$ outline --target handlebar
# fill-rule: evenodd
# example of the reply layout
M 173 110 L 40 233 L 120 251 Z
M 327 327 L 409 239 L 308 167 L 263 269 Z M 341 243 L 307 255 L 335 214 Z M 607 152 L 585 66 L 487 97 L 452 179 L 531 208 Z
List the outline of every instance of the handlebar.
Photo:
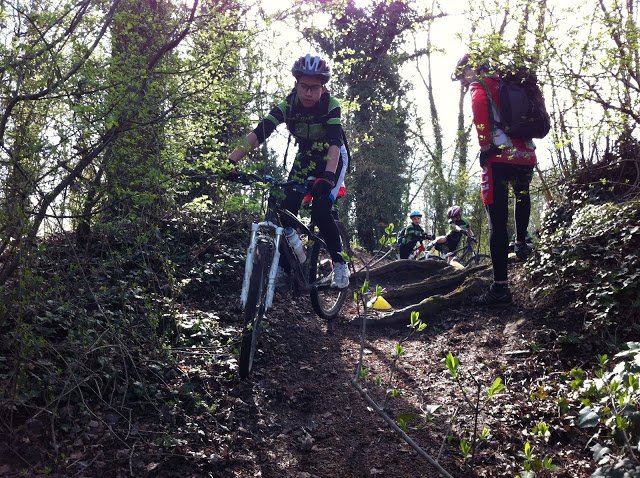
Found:
M 477 240 L 475 236 L 471 236 L 468 230 L 463 229 L 459 226 L 455 225 L 453 225 L 454 230 L 460 232 L 462 232 L 466 237 L 467 235 L 468 239 L 474 242 L 477 242 Z

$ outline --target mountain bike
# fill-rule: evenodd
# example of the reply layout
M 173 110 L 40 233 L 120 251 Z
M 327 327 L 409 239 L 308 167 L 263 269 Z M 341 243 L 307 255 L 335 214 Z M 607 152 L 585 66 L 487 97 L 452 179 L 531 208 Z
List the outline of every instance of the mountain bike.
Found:
M 477 239 L 458 227 L 458 229 L 465 235 L 465 244 L 462 246 L 448 253 L 444 253 L 438 249 L 438 245 L 433 244 L 426 246 L 421 242 L 415 247 L 413 254 L 417 260 L 439 260 L 444 261 L 453 258 L 464 267 L 487 264 L 491 264 L 491 256 L 478 253 L 474 245 L 478 243 Z
M 280 207 L 281 193 L 291 190 L 304 194 L 308 188 L 294 181 L 281 182 L 267 175 L 237 173 L 233 180 L 247 185 L 257 183 L 266 185 L 265 192 L 268 196 L 266 210 L 263 221 L 252 224 L 250 240 L 245 265 L 241 297 L 241 304 L 243 308 L 243 327 L 241 335 L 239 362 L 239 373 L 242 378 L 248 377 L 251 372 L 263 319 L 266 312 L 272 307 L 276 284 L 276 278 L 281 252 L 285 255 L 291 268 L 291 274 L 297 293 L 309 293 L 312 306 L 317 315 L 326 320 L 331 321 L 338 315 L 349 294 L 348 288 L 340 289 L 331 287 L 333 264 L 326 243 L 316 232 L 317 226 L 312 223 L 305 225 L 298 217 L 287 210 Z M 306 259 L 302 264 L 284 236 L 283 218 L 303 239 Z M 340 228 L 342 244 L 349 242 L 344 235 L 344 228 Z

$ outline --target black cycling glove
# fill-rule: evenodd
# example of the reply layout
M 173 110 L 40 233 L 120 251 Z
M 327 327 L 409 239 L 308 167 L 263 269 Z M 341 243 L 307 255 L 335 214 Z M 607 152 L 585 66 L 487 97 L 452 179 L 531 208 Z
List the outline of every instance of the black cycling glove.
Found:
M 488 150 L 482 151 L 481 150 L 479 157 L 480 167 L 484 167 L 488 159 L 492 156 L 501 153 L 501 149 L 494 144 L 491 144 L 490 148 Z
M 315 179 L 312 187 L 311 192 L 314 197 L 328 196 L 331 191 L 335 185 L 335 173 L 324 171 L 320 177 Z

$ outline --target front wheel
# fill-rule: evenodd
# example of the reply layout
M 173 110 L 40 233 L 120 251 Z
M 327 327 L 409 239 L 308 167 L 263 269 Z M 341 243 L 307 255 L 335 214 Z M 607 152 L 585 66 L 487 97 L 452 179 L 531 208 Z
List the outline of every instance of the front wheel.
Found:
M 423 260 L 430 260 L 442 262 L 446 261 L 446 258 L 440 255 L 428 253 L 425 255 Z
M 241 337 L 239 361 L 239 374 L 241 378 L 247 378 L 251 372 L 254 358 L 257 347 L 257 341 L 261 327 L 261 320 L 264 315 L 268 280 L 269 269 L 273 251 L 269 243 L 264 242 L 257 244 L 254 254 L 253 262 L 253 266 L 250 278 L 246 304 L 244 311 L 244 322 Z
M 325 244 L 320 241 L 316 241 L 312 247 L 310 260 L 309 281 L 311 285 L 310 298 L 313 309 L 320 317 L 326 320 L 332 320 L 338 315 L 349 293 L 348 288 L 342 289 L 331 288 L 331 282 L 333 267 L 333 262 Z
M 491 258 L 489 255 L 483 254 L 477 254 L 473 256 L 464 264 L 465 267 L 469 266 L 488 265 L 492 263 Z

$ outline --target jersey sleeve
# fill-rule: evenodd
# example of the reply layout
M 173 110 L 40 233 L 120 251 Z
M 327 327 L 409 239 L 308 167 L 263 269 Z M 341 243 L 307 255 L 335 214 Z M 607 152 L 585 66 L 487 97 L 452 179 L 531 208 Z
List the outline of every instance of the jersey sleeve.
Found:
M 478 142 L 481 147 L 491 145 L 491 135 L 489 119 L 489 101 L 484 87 L 478 82 L 472 83 L 470 92 L 473 116 L 473 119 L 478 137 Z
M 342 144 L 342 140 L 341 109 L 339 101 L 335 97 L 330 97 L 326 125 L 326 142 L 331 146 L 336 146 L 340 147 Z
M 271 135 L 278 125 L 285 121 L 287 106 L 287 99 L 285 99 L 273 107 L 269 114 L 264 118 L 260 122 L 253 131 L 257 136 L 259 143 L 263 143 L 265 139 Z

